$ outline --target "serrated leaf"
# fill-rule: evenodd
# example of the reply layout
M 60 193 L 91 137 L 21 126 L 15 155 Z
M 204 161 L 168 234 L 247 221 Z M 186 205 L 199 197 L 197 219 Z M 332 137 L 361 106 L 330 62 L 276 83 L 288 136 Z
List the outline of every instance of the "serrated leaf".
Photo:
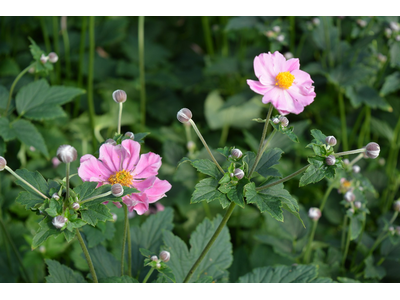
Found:
M 88 243 L 88 247 L 91 248 L 96 246 L 106 240 L 110 240 L 112 239 L 114 235 L 116 230 L 113 222 L 107 222 L 105 223 L 98 223 L 96 227 L 88 226 L 84 226 L 82 230 L 85 233 L 86 239 Z M 104 231 L 99 228 L 99 224 L 105 224 L 104 228 L 105 227 Z
M 17 133 L 16 137 L 23 143 L 29 147 L 32 146 L 42 153 L 47 157 L 49 157 L 48 149 L 42 136 L 36 128 L 32 123 L 26 120 L 22 119 L 18 119 L 11 124 L 13 130 Z
M 162 268 L 158 269 L 157 269 L 159 273 L 161 273 L 167 278 L 174 283 L 176 283 L 175 275 L 174 274 L 172 270 L 167 264 L 163 263 L 162 264 Z
M 75 231 L 65 230 L 61 232 L 63 233 L 63 234 L 67 242 L 67 243 L 71 242 L 74 238 L 76 234 L 76 232 Z M 69 222 L 67 226 L 70 224 Z
M 57 261 L 49 259 L 45 259 L 45 261 L 48 267 L 49 275 L 50 276 L 46 276 L 46 282 L 49 283 L 86 283 L 82 275 L 77 272 L 74 271 L 68 267 L 59 263 Z
M 381 280 L 384 276 L 385 278 L 386 273 L 385 269 L 381 266 L 374 266 L 374 259 L 372 255 L 365 259 L 365 261 L 364 278 L 376 278 L 379 280 Z
M 101 245 L 97 245 L 96 247 L 90 248 L 88 250 L 90 254 L 96 274 L 98 279 L 113 277 L 119 277 L 121 274 L 121 265 L 119 261 Z
M 13 128 L 11 127 L 8 119 L 4 117 L 0 117 L 0 135 L 6 142 L 12 140 L 16 138 L 16 134 Z
M 282 134 L 287 136 L 288 138 L 294 142 L 299 143 L 298 137 L 297 136 L 294 132 L 294 128 L 293 126 L 289 127 L 283 127 L 280 123 L 276 124 L 272 122 L 273 118 L 269 121 L 273 128 Z
M 112 214 L 111 214 L 109 209 L 106 205 L 100 204 L 95 204 L 97 205 L 92 205 L 86 210 L 81 210 L 81 216 L 82 220 L 93 226 L 96 226 L 97 222 L 99 222 L 112 221 L 113 219 Z
M 336 172 L 336 168 L 341 164 L 341 160 L 337 157 L 335 165 L 330 166 L 325 163 L 325 158 L 321 157 L 312 157 L 307 159 L 310 163 L 310 166 L 306 170 L 300 180 L 299 186 L 301 187 L 312 183 L 316 183 L 326 177 L 331 179 L 335 177 Z
M 220 171 L 216 165 L 211 161 L 207 159 L 194 159 L 192 160 L 185 157 L 180 161 L 178 165 L 184 162 L 190 162 L 193 167 L 197 169 L 197 171 L 198 171 L 206 175 L 208 175 L 216 179 L 220 179 L 222 175 Z
M 212 236 L 222 220 L 222 216 L 218 216 L 212 221 L 206 219 L 200 224 L 192 234 L 189 242 L 191 246 L 189 251 L 187 246 L 179 237 L 175 236 L 169 231 L 163 231 L 163 238 L 166 248 L 171 254 L 171 258 L 168 265 L 173 271 L 177 283 L 181 283 L 184 279 L 189 271 Z M 227 276 L 226 270 L 231 264 L 233 259 L 232 254 L 232 245 L 230 242 L 230 235 L 227 227 L 224 227 L 211 248 L 198 267 L 191 278 L 190 282 L 196 282 L 202 277 L 213 277 L 213 279 L 218 281 Z
M 46 196 L 48 196 L 49 188 L 48 184 L 42 175 L 37 171 L 33 172 L 26 169 L 18 169 L 14 172 L 29 183 L 34 187 L 41 192 Z M 29 192 L 38 195 L 38 194 L 22 181 L 18 179 L 14 182 Z
M 283 152 L 280 148 L 274 148 L 273 149 L 269 149 L 265 152 L 263 154 L 255 170 L 259 174 L 264 177 L 268 177 L 271 176 L 276 177 L 280 177 L 281 175 L 277 169 L 271 168 L 275 165 L 278 164 L 280 159 Z M 252 152 L 246 152 L 243 160 L 248 166 L 248 170 L 251 170 L 255 162 L 256 154 Z
M 400 72 L 397 71 L 393 73 L 387 76 L 386 75 L 385 81 L 380 91 L 381 96 L 385 96 L 393 92 L 397 91 L 400 87 Z
M 106 278 L 101 278 L 99 281 L 99 283 L 139 283 L 136 279 L 126 275 L 119 277 L 115 276 Z
M 313 281 L 317 276 L 317 266 L 313 265 L 298 265 L 296 266 L 285 266 L 269 267 L 255 268 L 252 272 L 245 275 L 239 278 L 239 283 L 307 283 Z
M 225 148 L 218 148 L 217 151 L 218 152 L 225 157 L 228 158 L 229 154 L 230 156 L 231 151 L 229 147 L 227 146 L 223 147 Z
M 357 239 L 360 234 L 362 230 L 362 225 L 365 218 L 365 215 L 363 214 L 353 214 L 351 218 L 350 217 L 351 222 L 350 225 L 351 231 L 350 240 L 354 240 Z
M 315 139 L 311 142 L 316 144 L 321 145 L 326 144 L 326 138 L 327 136 L 323 134 L 320 130 L 314 129 L 310 130 L 311 134 L 314 138 Z
M 60 201 L 55 200 L 57 199 L 51 198 L 49 201 L 49 207 L 46 209 L 45 210 L 48 215 L 52 217 L 55 217 L 61 214 L 63 206 L 63 203 Z
M 61 232 L 61 231 L 55 228 L 52 223 L 50 219 L 46 216 L 39 224 L 39 228 L 32 241 L 32 250 L 36 248 L 46 241 L 50 236 L 54 236 L 55 239 Z
M 213 178 L 208 178 L 201 180 L 195 187 L 195 191 L 194 191 L 190 202 L 193 203 L 197 203 L 202 201 L 206 201 L 208 203 L 215 200 L 219 200 L 222 198 L 227 198 L 224 194 L 217 190 L 218 186 L 219 185 L 217 180 Z
M 139 248 L 139 251 L 144 257 L 149 258 L 153 255 L 154 255 L 154 252 L 151 251 L 144 248 Z
M 16 202 L 24 206 L 26 210 L 35 209 L 39 206 L 44 203 L 45 200 L 40 196 L 35 193 L 35 194 L 28 192 L 24 191 L 19 193 L 17 199 L 16 197 Z
M 346 95 L 349 99 L 354 108 L 357 108 L 364 104 L 372 108 L 379 108 L 385 111 L 391 111 L 392 109 L 390 105 L 379 95 L 378 91 L 373 88 L 369 86 L 362 86 L 357 88 L 350 86 L 345 89 Z
M 251 182 L 244 187 L 245 195 L 247 203 L 254 203 L 259 209 L 262 213 L 267 211 L 269 214 L 277 220 L 283 222 L 282 203 L 280 199 L 272 197 L 266 194 L 256 191 L 254 182 Z
M 67 115 L 66 114 L 63 109 L 59 106 L 50 106 L 43 104 L 40 106 L 36 106 L 38 107 L 33 108 L 24 114 L 24 117 L 34 120 L 42 121 L 43 120 L 49 120 L 57 118 L 65 117 Z

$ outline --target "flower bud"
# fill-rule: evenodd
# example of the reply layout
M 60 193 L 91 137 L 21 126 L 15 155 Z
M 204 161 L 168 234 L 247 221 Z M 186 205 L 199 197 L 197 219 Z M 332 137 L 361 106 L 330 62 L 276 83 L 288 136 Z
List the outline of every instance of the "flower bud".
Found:
M 238 159 L 242 157 L 242 151 L 238 149 L 234 148 L 236 149 L 234 149 L 231 151 L 231 155 L 235 158 Z
M 352 214 L 354 214 L 354 209 L 353 208 L 349 208 L 348 211 L 349 212 Z
M 52 63 L 56 63 L 58 60 L 58 55 L 54 52 L 50 52 L 48 55 L 49 61 Z
M 78 210 L 80 208 L 80 204 L 76 202 L 74 202 L 71 207 L 72 207 L 73 210 Z
M 236 178 L 240 180 L 241 179 L 244 177 L 244 173 L 243 170 L 242 170 L 238 168 L 234 170 L 234 175 Z
M 48 57 L 43 54 L 42 54 L 40 58 L 40 62 L 43 64 L 45 64 L 47 62 L 48 58 Z
M 5 158 L 1 156 L 0 157 L 0 171 L 3 171 L 7 164 L 7 162 Z
M 134 133 L 130 132 L 126 132 L 125 135 L 126 136 L 131 139 L 134 139 Z
M 153 261 L 158 261 L 158 257 L 156 256 L 152 256 L 151 259 Z
M 124 192 L 123 186 L 121 184 L 117 183 L 113 185 L 112 184 L 111 191 L 113 196 L 118 197 L 122 196 Z
M 359 201 L 355 201 L 357 202 L 354 202 L 354 206 L 358 209 L 360 209 L 362 205 L 363 204 Z
M 58 216 L 54 218 L 53 217 L 52 223 L 54 226 L 54 227 L 58 228 L 62 228 L 68 220 L 68 219 L 63 216 Z
M 279 34 L 276 38 L 277 41 L 282 42 L 284 41 L 285 37 L 282 33 L 280 36 Z
M 350 163 L 349 159 L 344 159 L 343 162 L 346 166 L 347 165 Z
M 282 31 L 281 30 L 280 26 L 273 26 L 273 31 L 278 32 Z
M 394 211 L 400 212 L 400 200 L 398 200 L 394 202 L 393 207 Z
M 187 123 L 192 117 L 192 113 L 189 109 L 185 108 L 182 108 L 177 114 L 177 119 L 182 123 Z
M 75 148 L 69 145 L 62 145 L 58 148 L 57 153 L 57 157 L 61 162 L 65 163 L 69 163 L 76 160 L 77 156 L 77 152 Z
M 359 173 L 360 171 L 360 167 L 358 165 L 354 165 L 352 168 L 353 172 L 355 173 Z
M 192 141 L 188 141 L 186 146 L 189 151 L 193 151 L 194 150 L 196 146 L 194 142 Z
M 157 263 L 156 266 L 157 269 L 160 269 L 161 268 L 161 264 L 159 263 Z
M 116 141 L 113 139 L 110 138 L 106 140 L 105 143 L 106 144 L 110 144 L 114 146 L 117 145 Z
M 234 173 L 230 173 L 229 175 L 232 179 L 234 177 Z
M 335 164 L 336 163 L 336 159 L 334 155 L 328 155 L 330 156 L 326 157 L 326 164 L 331 166 Z
M 337 141 L 335 137 L 333 136 L 327 136 L 325 140 L 326 143 L 330 146 L 335 146 L 337 143 Z
M 164 262 L 168 262 L 170 259 L 170 252 L 166 251 L 162 251 L 159 255 L 160 259 Z
M 118 218 L 116 214 L 115 213 L 111 213 L 112 215 L 113 221 L 116 222 Z
M 289 125 L 289 121 L 285 116 L 284 118 L 283 116 L 279 118 L 280 122 L 282 127 L 287 127 Z
M 374 159 L 378 157 L 380 152 L 380 147 L 377 143 L 373 142 L 367 144 L 366 149 L 366 155 L 369 159 L 370 158 Z
M 56 199 L 54 200 L 59 200 L 60 198 L 58 194 L 57 193 L 53 193 L 52 198 Z
M 349 191 L 345 193 L 344 198 L 347 202 L 353 202 L 355 199 L 355 195 L 350 191 Z
M 317 221 L 321 216 L 321 212 L 319 208 L 313 207 L 309 209 L 308 215 L 312 220 Z
M 112 96 L 113 100 L 117 103 L 124 103 L 126 101 L 127 97 L 127 95 L 125 91 L 121 90 L 117 90 L 113 92 Z
M 279 124 L 280 122 L 281 121 L 277 118 L 274 118 L 273 121 L 274 124 Z

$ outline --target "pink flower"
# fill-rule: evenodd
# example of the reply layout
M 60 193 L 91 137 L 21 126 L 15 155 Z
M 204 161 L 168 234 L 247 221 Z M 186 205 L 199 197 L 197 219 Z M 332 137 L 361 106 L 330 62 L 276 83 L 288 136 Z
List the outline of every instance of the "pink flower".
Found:
M 304 106 L 311 104 L 314 100 L 315 95 L 313 83 L 309 74 L 299 69 L 300 65 L 299 60 L 294 58 L 288 60 L 280 53 L 277 51 L 272 54 L 270 52 L 261 54 L 254 59 L 254 71 L 259 81 L 247 80 L 248 84 L 253 91 L 259 94 L 263 95 L 262 101 L 265 105 L 270 102 L 278 110 L 281 115 L 285 115 L 291 113 L 299 114 L 304 110 Z
M 165 193 L 171 189 L 171 184 L 165 180 L 161 180 L 156 176 L 161 165 L 161 157 L 151 152 L 139 156 L 140 150 L 140 144 L 130 139 L 125 139 L 120 145 L 104 144 L 99 148 L 99 159 L 89 154 L 82 156 L 80 160 L 80 166 L 78 169 L 78 174 L 83 181 L 90 181 L 99 182 L 98 186 L 105 184 L 112 184 L 119 183 L 124 186 L 135 188 L 141 192 L 127 195 L 122 198 L 124 203 L 128 206 L 130 213 L 134 210 L 140 215 L 146 212 L 149 207 L 149 203 L 153 203 L 166 196 Z M 114 202 L 115 206 L 122 207 L 119 202 Z

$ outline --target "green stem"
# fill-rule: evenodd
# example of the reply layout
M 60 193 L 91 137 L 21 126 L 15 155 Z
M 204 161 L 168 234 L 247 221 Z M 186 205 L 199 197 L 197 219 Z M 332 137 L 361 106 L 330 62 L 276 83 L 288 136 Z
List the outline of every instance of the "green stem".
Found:
M 276 133 L 277 131 L 274 127 L 274 130 L 268 137 L 265 141 L 264 144 L 262 151 L 263 154 L 266 150 L 268 146 L 268 145 Z
M 127 230 L 127 235 L 128 253 L 128 275 L 131 276 L 132 276 L 132 251 L 131 238 L 130 231 L 129 220 L 127 217 L 127 225 L 128 223 Z
M 70 46 L 68 33 L 67 28 L 62 28 L 62 34 L 64 45 L 64 50 L 66 66 L 66 78 L 69 79 L 70 79 L 71 72 L 70 55 Z M 65 17 L 60 17 L 63 18 L 67 18 Z
M 227 33 L 224 29 L 222 32 L 222 41 L 221 54 L 226 57 L 229 55 L 229 45 L 228 40 Z M 222 26 L 226 27 L 225 26 L 228 22 L 228 17 L 226 16 L 222 16 L 220 17 L 222 25 Z
M 313 221 L 313 223 L 310 235 L 308 242 L 306 246 L 306 248 L 304 256 L 304 264 L 308 264 L 310 259 L 311 249 L 311 245 L 313 241 L 315 233 L 317 226 L 318 221 Z
M 10 168 L 7 166 L 5 166 L 5 169 L 9 172 L 15 177 L 24 183 L 28 186 L 38 194 L 45 199 L 48 199 L 48 197 L 46 196 L 34 187 L 28 182 L 17 174 Z
M 209 23 L 208 16 L 202 16 L 201 18 L 204 35 L 207 51 L 207 52 L 210 56 L 214 56 L 214 50 Z
M 334 186 L 332 185 L 334 184 L 330 184 L 328 188 L 325 193 L 320 205 L 320 208 L 319 208 L 321 212 L 321 214 L 323 210 L 327 200 Z
M 191 118 L 189 121 L 196 133 L 206 149 L 210 156 L 213 161 L 218 168 L 221 172 L 223 175 L 225 172 L 216 160 L 212 153 L 203 137 L 197 127 L 195 123 Z
M 22 71 L 19 74 L 15 79 L 11 86 L 8 99 L 6 108 L 4 114 L 5 118 L 7 115 L 8 111 L 11 101 L 13 92 L 15 87 L 17 83 L 20 79 L 30 68 L 35 66 L 36 62 L 34 62 Z
M 18 262 L 19 263 L 23 274 L 25 278 L 26 282 L 32 282 L 29 277 L 27 272 L 23 264 L 22 260 L 18 251 L 13 241 L 12 240 L 10 235 L 7 229 L 1 216 L 0 217 L 0 224 L 3 230 L 5 236 L 12 248 L 17 258 Z
M 344 217 L 342 229 L 341 247 L 342 252 L 344 248 L 346 228 L 347 226 L 348 217 L 346 214 Z
M 230 126 L 228 125 L 230 124 L 225 124 L 222 129 L 221 137 L 220 138 L 219 144 L 222 148 L 225 144 L 228 136 Z
M 53 16 L 53 37 L 54 49 L 58 56 L 59 54 L 60 56 L 59 41 L 59 35 L 58 18 L 57 16 Z M 60 84 L 61 78 L 61 69 L 60 64 L 55 64 L 56 74 L 56 83 L 59 84 Z
M 341 123 L 342 136 L 343 144 L 343 149 L 344 151 L 348 151 L 348 147 L 347 128 L 346 119 L 344 102 L 343 98 L 343 94 L 342 89 L 339 88 L 338 98 L 339 102 L 340 115 Z
M 257 191 L 263 190 L 271 187 L 281 183 L 285 182 L 298 175 L 307 169 L 310 165 L 309 163 L 308 165 L 307 165 L 295 172 L 291 174 L 286 177 L 272 183 L 265 185 L 266 186 L 257 187 L 256 190 Z
M 364 113 L 365 115 L 366 105 L 359 113 L 357 118 L 356 121 L 352 127 L 352 130 L 350 134 L 349 141 L 355 141 L 356 139 L 356 135 L 358 135 L 360 134 L 359 129 L 361 125 L 361 123 L 363 119 Z M 352 144 L 348 145 L 351 146 Z
M 67 208 L 69 203 L 69 184 L 70 176 L 69 178 L 70 168 L 70 163 L 66 163 L 66 197 L 64 201 L 64 212 Z
M 127 205 L 124 203 L 122 203 L 123 208 L 124 210 L 125 222 L 123 238 L 122 244 L 121 257 L 121 276 L 125 275 L 124 274 L 124 270 L 125 254 L 126 240 L 127 236 L 127 232 L 129 225 L 128 216 L 128 212 Z
M 343 255 L 342 260 L 342 267 L 344 267 L 348 251 L 350 243 L 351 231 L 351 219 L 347 228 L 348 232 L 347 231 L 347 236 L 345 246 Z
M 95 120 L 94 122 L 95 116 L 94 104 L 93 93 L 93 89 L 94 67 L 95 43 L 95 16 L 89 16 L 89 59 L 88 82 L 88 97 L 87 95 L 88 101 L 89 117 L 92 140 L 93 149 L 96 149 L 97 144 L 95 134 Z
M 83 66 L 85 49 L 85 45 L 87 26 L 87 17 L 83 16 L 82 18 L 81 33 L 80 39 L 79 54 L 78 76 L 77 83 L 78 81 L 78 86 L 82 88 L 83 86 Z M 76 97 L 74 105 L 74 117 L 77 117 L 79 113 L 80 102 L 82 96 L 78 97 Z
M 145 64 L 144 55 L 144 16 L 139 16 L 138 33 L 138 44 L 139 50 L 138 48 L 139 56 L 139 66 L 140 86 L 141 108 L 141 123 L 142 131 L 146 130 L 145 129 L 146 117 L 146 100 L 145 77 L 145 69 L 144 62 Z
M 357 162 L 365 156 L 363 155 L 365 154 L 361 153 L 359 155 L 350 162 L 348 166 L 350 167 L 352 166 Z
M 90 272 L 94 283 L 98 283 L 97 275 L 96 274 L 91 258 L 87 248 L 85 244 L 81 235 L 80 231 L 76 228 L 76 232 L 79 242 L 84 254 L 89 267 Z
M 253 173 L 261 158 L 263 153 L 262 151 L 264 144 L 265 139 L 267 132 L 270 118 L 272 113 L 273 107 L 273 106 L 274 105 L 270 104 L 266 119 L 263 130 L 262 135 L 260 141 L 259 148 L 256 157 L 255 161 L 251 170 L 249 173 L 248 178 L 250 179 Z
M 90 202 L 90 201 L 98 199 L 112 194 L 112 191 L 108 191 L 108 192 L 98 195 L 92 197 L 80 202 L 80 206 L 81 205 L 85 203 Z
M 47 53 L 51 52 L 51 46 L 49 37 L 45 23 L 44 17 L 42 16 L 39 17 L 39 18 L 42 31 L 43 35 L 44 43 L 45 41 L 46 51 Z
M 195 263 L 190 270 L 186 276 L 184 280 L 184 283 L 188 283 L 190 280 L 195 271 L 208 252 L 215 241 L 218 237 L 220 233 L 225 226 L 229 219 L 236 205 L 235 202 L 231 202 L 231 203 L 227 210 L 223 219 L 208 243 Z
M 349 155 L 354 154 L 362 153 L 366 151 L 366 149 L 365 148 L 361 148 L 359 149 L 347 151 L 342 152 L 334 153 L 334 156 L 338 157 L 339 156 Z
M 123 103 L 121 103 L 123 102 L 119 103 L 119 107 L 118 122 L 118 134 L 122 133 L 121 132 L 121 123 L 122 115 Z
M 295 52 L 295 17 L 293 16 L 289 16 L 290 29 L 289 30 L 290 35 L 289 48 L 291 53 L 294 54 Z
M 146 283 L 149 278 L 154 270 L 154 268 L 151 268 L 147 274 L 143 281 L 143 283 Z

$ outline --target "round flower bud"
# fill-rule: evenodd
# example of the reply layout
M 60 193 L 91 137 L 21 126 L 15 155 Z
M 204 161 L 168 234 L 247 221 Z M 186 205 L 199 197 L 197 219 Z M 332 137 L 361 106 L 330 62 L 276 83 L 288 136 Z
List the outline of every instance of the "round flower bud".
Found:
M 74 210 L 78 210 L 80 208 L 80 204 L 76 202 L 75 201 L 72 205 L 72 209 Z
M 347 165 L 350 163 L 349 159 L 344 159 L 343 162 L 346 166 Z
M 400 212 L 400 200 L 396 200 L 398 201 L 395 201 L 393 205 L 393 209 L 398 212 Z
M 69 145 L 62 145 L 58 148 L 57 153 L 57 155 L 56 155 L 59 160 L 64 163 L 69 163 L 76 160 L 77 158 L 77 152 L 75 148 Z
M 281 121 L 277 118 L 274 118 L 273 121 L 274 124 L 279 124 L 280 122 Z
M 49 58 L 43 54 L 42 54 L 40 58 L 40 62 L 43 64 L 45 64 L 48 60 Z
M 366 152 L 365 152 L 367 157 L 370 158 L 374 159 L 378 157 L 380 152 L 380 147 L 377 143 L 373 142 L 370 142 L 366 147 Z
M 234 173 L 230 173 L 229 175 L 232 179 L 234 177 Z
M 151 259 L 153 261 L 158 261 L 158 257 L 156 256 L 152 256 Z
M 156 266 L 157 269 L 160 269 L 161 268 L 161 264 L 159 263 L 157 263 Z
M 244 177 L 244 173 L 243 170 L 242 170 L 238 168 L 234 170 L 234 175 L 236 178 L 240 180 L 241 179 Z
M 359 201 L 355 201 L 357 202 L 354 202 L 354 206 L 358 209 L 360 209 L 362 205 L 363 204 Z
M 54 52 L 52 52 L 48 54 L 49 61 L 52 63 L 56 63 L 58 60 L 58 55 Z
M 317 221 L 321 216 L 321 212 L 319 208 L 313 207 L 309 209 L 308 215 L 312 220 Z
M 118 197 L 122 196 L 124 192 L 123 186 L 121 184 L 117 183 L 113 185 L 112 184 L 111 191 L 113 196 Z
M 325 140 L 326 143 L 330 146 L 335 146 L 337 143 L 337 141 L 335 137 L 333 136 L 327 136 Z
M 63 216 L 58 216 L 54 218 L 53 217 L 52 223 L 54 227 L 58 228 L 62 228 L 68 220 L 68 219 Z
M 164 262 L 168 262 L 170 259 L 170 252 L 166 251 L 162 251 L 159 255 L 160 259 Z
M 355 173 L 359 173 L 360 171 L 360 167 L 358 165 L 354 165 L 352 168 L 353 172 Z
M 126 136 L 131 139 L 134 139 L 134 133 L 130 132 L 126 132 L 125 135 Z
M 125 91 L 121 90 L 117 90 L 115 91 L 114 91 L 112 95 L 113 99 L 116 103 L 124 103 L 126 101 L 127 97 L 127 95 Z
M 353 202 L 355 199 L 355 195 L 350 191 L 349 191 L 345 193 L 344 198 L 347 202 Z
M 234 148 L 236 149 L 234 149 L 231 151 L 231 155 L 235 158 L 238 159 L 242 157 L 242 151 L 238 149 Z
M 52 198 L 56 199 L 54 200 L 59 200 L 60 198 L 58 194 L 57 193 L 53 193 Z
M 285 116 L 284 118 L 283 116 L 279 118 L 280 122 L 282 127 L 287 127 L 289 125 L 289 121 Z
M 7 162 L 5 158 L 1 156 L 0 157 L 0 171 L 3 171 L 7 164 Z
M 336 163 L 336 159 L 334 155 L 328 155 L 330 156 L 326 157 L 326 164 L 331 166 L 335 164 Z
M 188 141 L 186 146 L 189 151 L 190 151 L 194 150 L 196 146 L 194 142 L 192 141 Z
M 113 221 L 116 222 L 118 218 L 116 214 L 115 213 L 111 213 L 112 215 Z
M 113 139 L 110 138 L 106 140 L 105 143 L 106 144 L 110 144 L 115 146 L 116 145 L 117 145 L 116 141 Z
M 185 108 L 182 108 L 177 114 L 177 119 L 182 123 L 187 123 L 192 117 L 192 113 L 189 109 Z

